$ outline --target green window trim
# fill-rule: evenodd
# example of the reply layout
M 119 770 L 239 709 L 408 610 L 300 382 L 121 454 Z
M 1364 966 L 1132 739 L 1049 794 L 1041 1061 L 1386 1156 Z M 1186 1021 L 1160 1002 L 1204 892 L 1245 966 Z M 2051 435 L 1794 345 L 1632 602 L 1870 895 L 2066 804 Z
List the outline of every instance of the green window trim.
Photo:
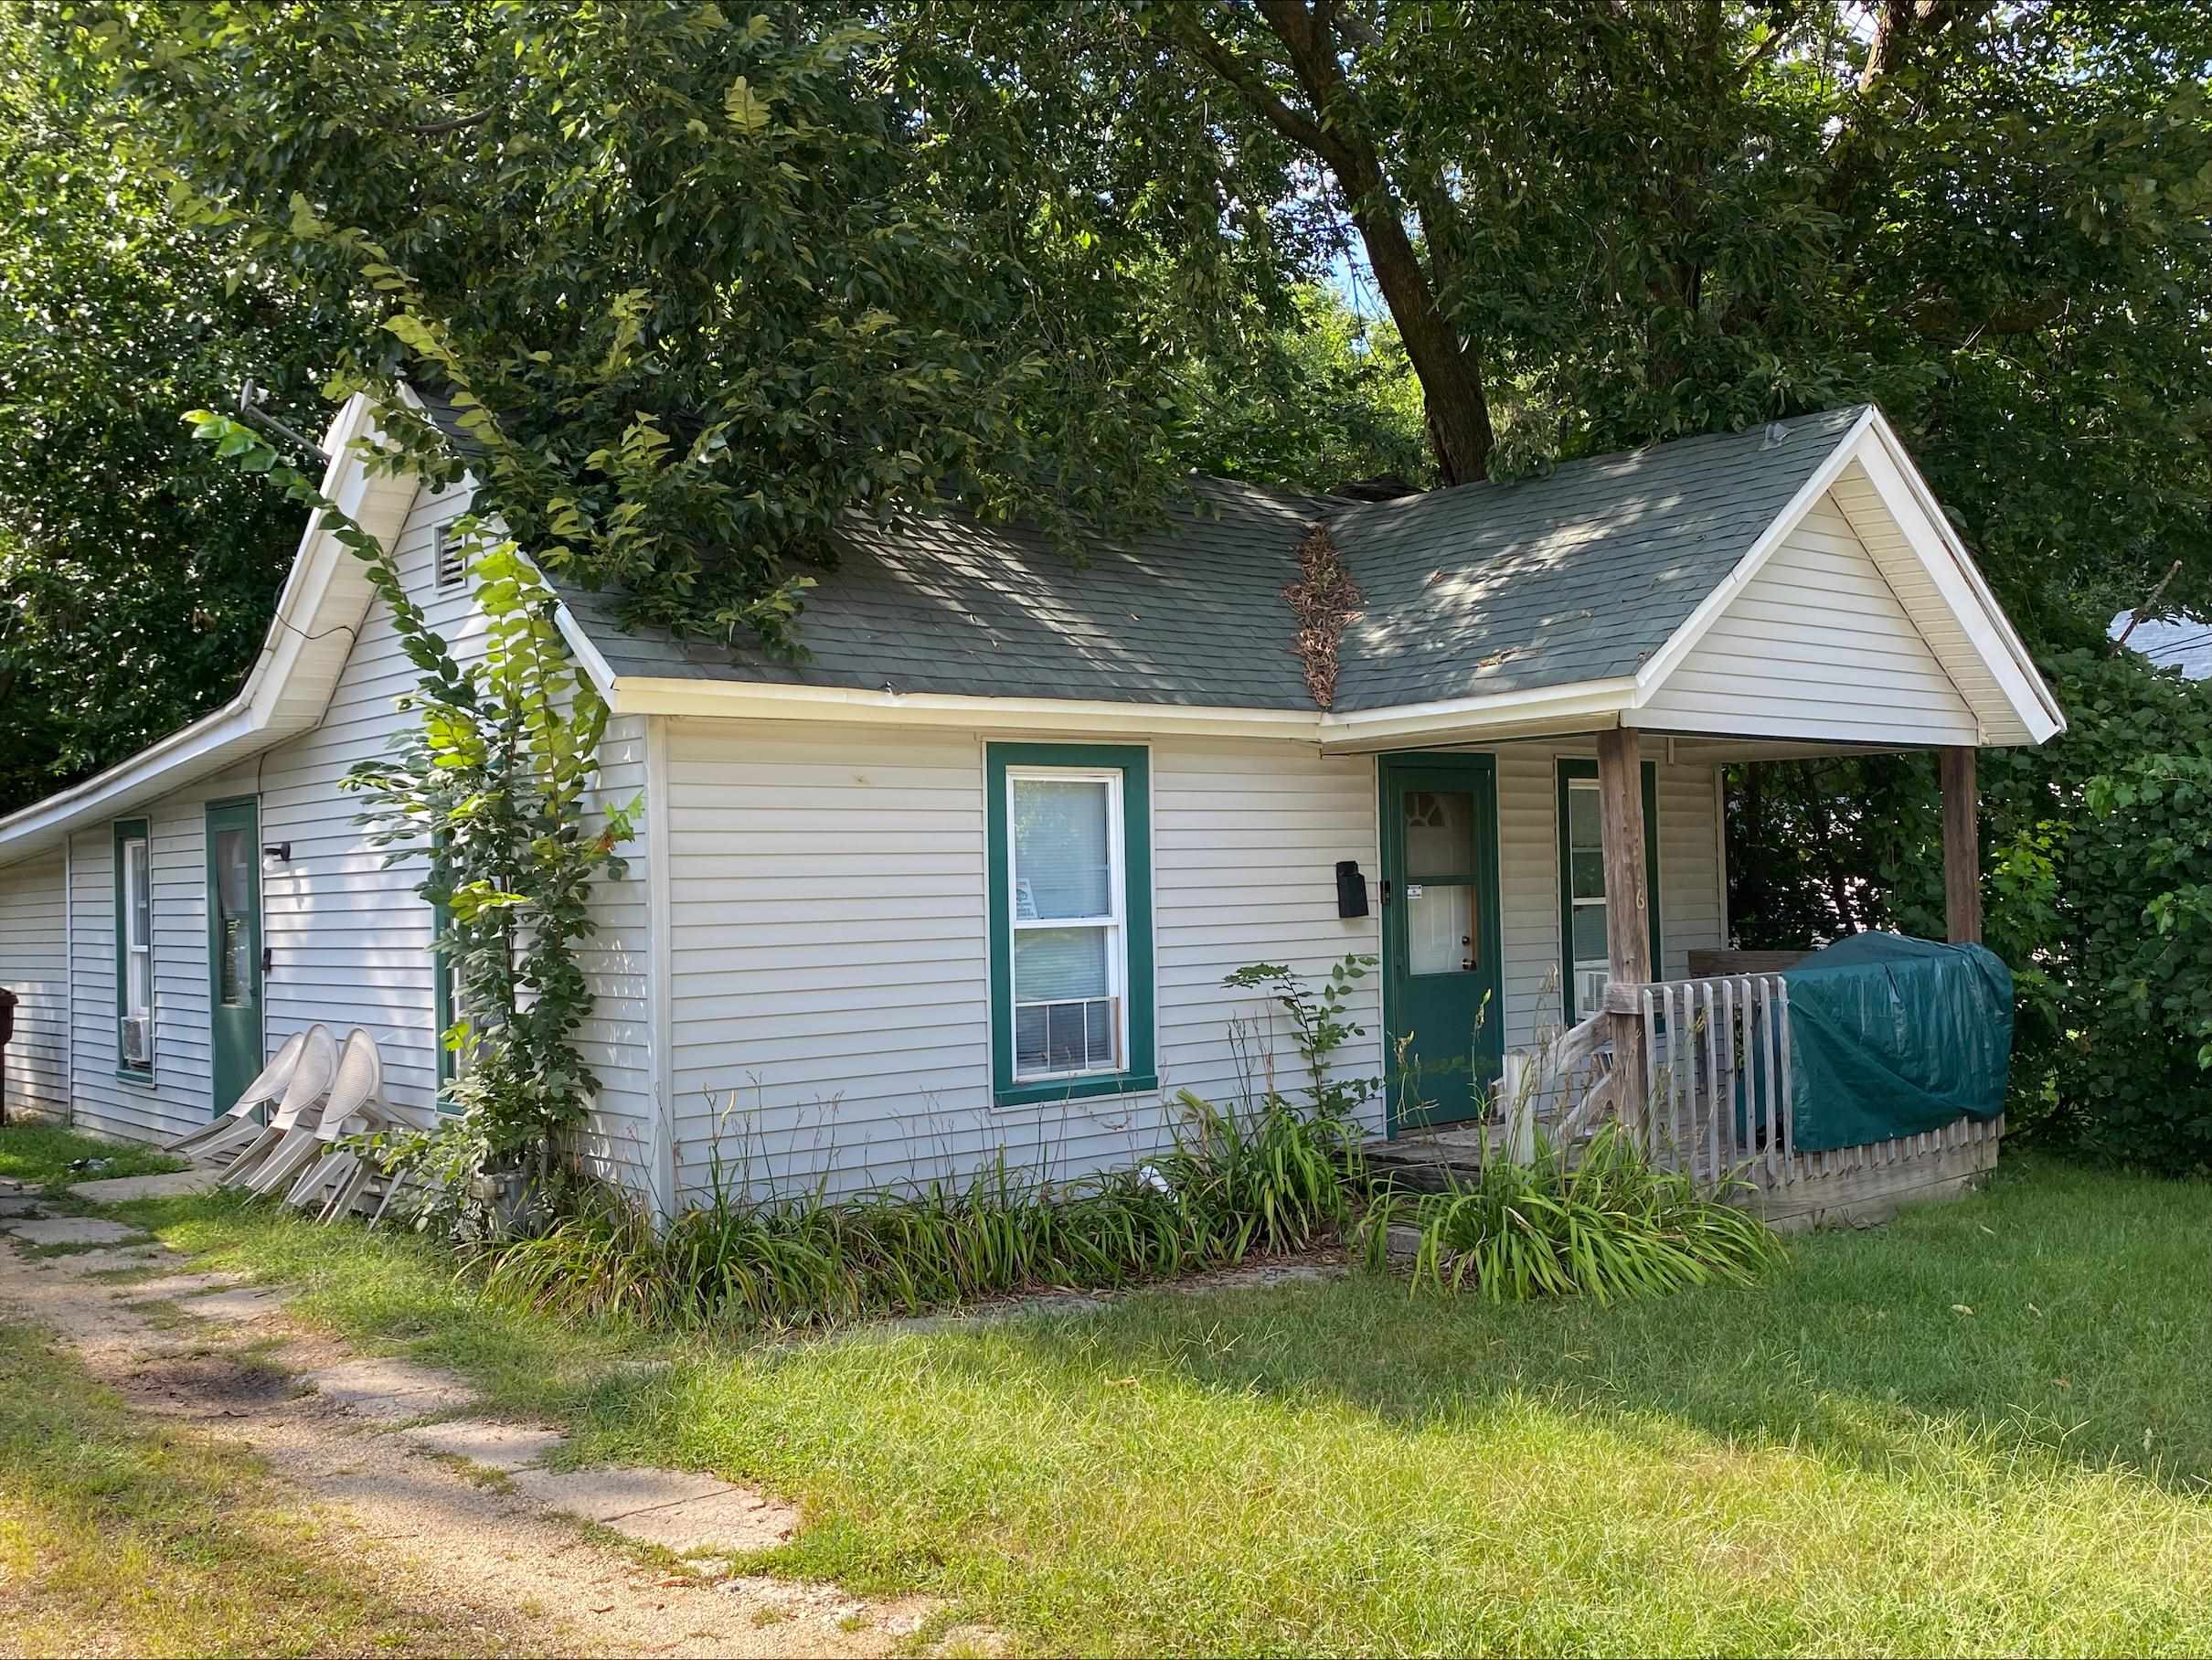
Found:
M 991 743 L 986 746 L 986 807 L 993 1101 L 999 1107 L 1156 1091 L 1151 821 L 1148 750 L 1142 746 L 1071 743 Z M 1008 771 L 1026 768 L 1117 771 L 1122 774 L 1122 931 L 1125 958 L 1124 1010 L 1128 1038 L 1124 1068 L 1115 1072 L 1029 1080 L 1016 1080 L 1013 992 L 1013 916 Z
M 154 1062 L 140 1066 L 126 1063 L 122 1058 L 122 1022 L 130 1016 L 128 919 L 129 896 L 125 892 L 126 846 L 133 841 L 144 844 L 147 882 L 147 944 L 149 965 L 146 1017 L 148 1025 L 148 1051 L 151 1056 L 154 997 L 151 926 L 152 902 L 150 820 L 143 817 L 112 822 L 112 878 L 114 944 L 114 979 L 116 1022 L 114 1032 L 116 1061 L 114 1075 L 121 1080 L 150 1084 L 154 1081 Z
M 1573 899 L 1569 853 L 1569 794 L 1574 780 L 1595 781 L 1600 775 L 1595 760 L 1562 759 L 1558 762 L 1556 817 L 1563 1016 L 1570 1027 L 1579 1018 L 1577 1008 L 1572 934 Z M 1641 763 L 1651 962 L 1654 974 L 1662 973 L 1663 955 L 1658 823 L 1655 762 L 1647 760 Z
M 447 1046 L 446 1036 L 455 1020 L 452 968 L 442 942 L 450 922 L 450 908 L 441 901 L 432 901 L 433 1012 L 436 1084 L 439 1091 L 437 1105 L 441 1113 L 456 1111 L 444 1098 L 444 1087 L 452 1081 L 456 1074 L 456 1054 Z

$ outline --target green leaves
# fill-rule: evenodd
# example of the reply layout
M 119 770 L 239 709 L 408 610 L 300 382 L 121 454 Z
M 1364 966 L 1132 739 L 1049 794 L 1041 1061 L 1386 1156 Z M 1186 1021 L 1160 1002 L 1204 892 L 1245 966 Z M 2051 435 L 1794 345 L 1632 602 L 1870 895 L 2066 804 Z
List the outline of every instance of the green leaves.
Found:
M 766 132 L 771 119 L 769 105 L 749 83 L 748 79 L 740 75 L 730 85 L 724 96 L 725 112 L 731 125 L 749 137 Z

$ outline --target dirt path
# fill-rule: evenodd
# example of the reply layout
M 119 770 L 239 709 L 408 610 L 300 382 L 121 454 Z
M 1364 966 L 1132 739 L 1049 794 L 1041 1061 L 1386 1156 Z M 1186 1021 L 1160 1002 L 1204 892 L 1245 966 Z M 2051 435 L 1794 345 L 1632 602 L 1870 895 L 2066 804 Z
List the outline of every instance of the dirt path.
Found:
M 396 1368 L 414 1392 L 396 1394 L 392 1365 L 354 1360 L 339 1344 L 286 1321 L 280 1293 L 227 1291 L 218 1278 L 184 1274 L 181 1259 L 148 1247 L 39 1258 L 0 1241 L 0 1319 L 30 1322 L 55 1335 L 136 1410 L 189 1432 L 246 1442 L 317 1523 L 326 1559 L 357 1566 L 393 1601 L 478 1638 L 477 1652 L 608 1655 L 845 1656 L 913 1651 L 940 1606 L 928 1599 L 863 1600 L 827 1586 L 718 1575 L 710 1559 L 678 1564 L 547 1507 L 551 1489 L 585 1480 L 526 1468 L 497 1474 L 550 1435 L 518 1435 L 489 1426 L 410 1436 L 396 1423 L 459 1404 L 458 1382 Z M 632 1533 L 682 1547 L 697 1501 L 659 1504 Z M 928 1652 L 991 1652 L 990 1633 L 965 1630 L 934 1637 Z M 134 1266 L 171 1271 L 153 1283 L 118 1285 L 94 1277 L 100 1270 Z M 761 1500 L 709 1482 L 720 1491 L 707 1505 L 768 1515 Z M 441 1454 L 432 1445 L 467 1444 L 493 1466 Z M 154 1298 L 186 1312 L 181 1325 Z M 303 1393 L 303 1378 L 322 1378 L 324 1387 Z M 640 1477 L 703 1483 L 646 1471 Z

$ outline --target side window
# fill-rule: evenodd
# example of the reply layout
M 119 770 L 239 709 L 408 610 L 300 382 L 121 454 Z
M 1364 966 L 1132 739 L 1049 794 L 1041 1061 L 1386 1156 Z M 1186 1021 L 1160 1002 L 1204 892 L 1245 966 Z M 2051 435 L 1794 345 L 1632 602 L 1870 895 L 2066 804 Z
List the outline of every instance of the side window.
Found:
M 1570 1026 L 1599 1011 L 1610 976 L 1609 929 L 1602 847 L 1601 799 L 1595 761 L 1568 760 L 1558 762 L 1558 809 L 1564 1014 Z M 1651 952 L 1654 974 L 1662 963 L 1655 763 L 1645 761 L 1642 780 L 1645 828 L 1647 891 L 1650 909 Z
M 118 1070 L 130 1075 L 151 1077 L 154 1067 L 154 959 L 153 955 L 150 843 L 146 820 L 118 821 L 114 826 L 114 869 L 116 939 L 116 992 L 118 1027 Z
M 1009 744 L 989 748 L 994 1088 L 999 1103 L 1155 1089 L 1154 1060 L 1148 756 L 1140 749 L 1113 746 Z

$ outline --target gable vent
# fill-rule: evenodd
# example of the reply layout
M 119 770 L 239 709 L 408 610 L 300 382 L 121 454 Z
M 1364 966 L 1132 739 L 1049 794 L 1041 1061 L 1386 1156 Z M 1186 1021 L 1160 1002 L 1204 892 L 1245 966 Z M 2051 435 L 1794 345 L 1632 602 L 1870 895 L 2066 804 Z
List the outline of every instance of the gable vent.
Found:
M 449 534 L 450 526 L 439 523 L 433 529 L 433 557 L 436 589 L 442 591 L 459 587 L 465 578 L 465 552 L 460 537 Z

